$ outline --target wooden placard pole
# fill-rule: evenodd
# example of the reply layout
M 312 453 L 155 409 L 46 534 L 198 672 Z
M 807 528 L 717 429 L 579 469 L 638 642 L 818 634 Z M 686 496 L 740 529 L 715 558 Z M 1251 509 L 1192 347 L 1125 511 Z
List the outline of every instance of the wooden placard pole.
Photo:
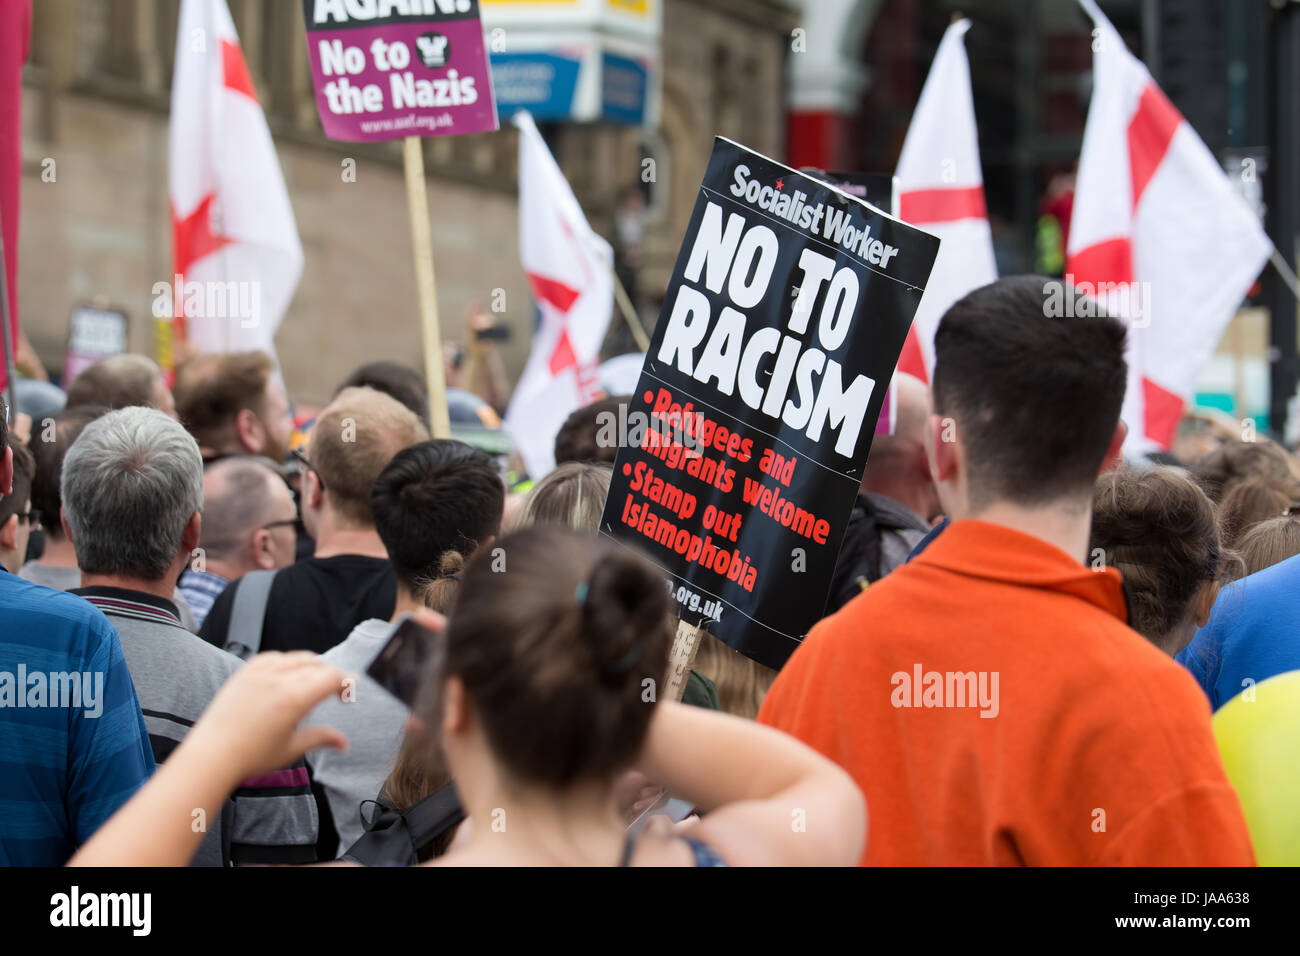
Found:
M 696 655 L 701 637 L 705 632 L 703 628 L 694 626 L 679 620 L 674 641 L 670 651 L 668 674 L 668 685 L 664 699 L 676 702 L 682 699 L 689 673 Z
M 649 351 L 649 339 L 641 323 L 634 306 L 620 280 L 616 271 L 611 270 L 616 301 L 620 311 L 632 334 L 638 348 L 643 354 Z
M 443 355 L 439 324 L 432 247 L 421 138 L 412 136 L 404 138 L 404 163 L 412 236 L 415 272 L 417 281 L 427 382 L 429 394 L 431 432 L 433 438 L 450 438 L 450 433 Z

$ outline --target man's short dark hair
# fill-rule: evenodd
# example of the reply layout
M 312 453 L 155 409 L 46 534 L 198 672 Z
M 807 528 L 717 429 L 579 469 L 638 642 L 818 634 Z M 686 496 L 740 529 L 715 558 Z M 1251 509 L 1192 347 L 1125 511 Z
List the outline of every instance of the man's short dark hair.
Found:
M 967 456 L 970 505 L 977 509 L 1000 499 L 1035 506 L 1069 495 L 1089 496 L 1116 427 L 1125 392 L 1127 368 L 1124 356 L 1126 329 L 1120 321 L 1102 314 L 1064 317 L 1048 304 L 1063 294 L 1074 300 L 1074 290 L 1046 277 L 1027 275 L 1004 278 L 971 292 L 946 311 L 935 337 L 936 364 L 933 379 L 933 401 L 936 414 L 953 417 Z
M 598 462 L 614 464 L 621 438 L 616 429 L 620 418 L 620 407 L 625 407 L 631 402 L 631 396 L 611 396 L 577 409 L 569 415 L 557 433 L 554 445 L 554 456 L 557 465 L 572 462 Z M 608 430 L 604 427 L 609 420 L 615 424 L 615 431 L 607 432 L 617 440 L 610 442 L 600 440 L 601 433 Z
M 365 364 L 354 370 L 335 390 L 335 396 L 345 388 L 354 387 L 369 387 L 392 397 L 412 411 L 419 417 L 426 428 L 430 428 L 428 393 L 424 375 L 411 367 L 392 361 L 383 360 Z
M 397 453 L 375 481 L 371 497 L 371 506 L 377 531 L 386 548 L 398 580 L 411 592 L 435 577 L 444 551 L 455 550 L 468 558 L 485 539 L 498 533 L 504 506 L 505 489 L 491 456 L 457 440 L 435 439 L 410 446 Z
M 87 424 L 108 412 L 109 408 L 98 406 L 81 406 L 66 409 L 52 419 L 52 428 L 48 428 L 45 421 L 34 423 L 31 447 L 37 471 L 31 489 L 32 506 L 41 512 L 41 524 L 46 533 L 61 538 L 63 534 L 60 519 L 61 499 L 61 477 L 64 458 L 68 450 Z
M 0 496 L 0 526 L 13 515 L 23 511 L 31 496 L 32 482 L 36 469 L 31 452 L 15 435 L 9 434 L 5 440 L 12 451 L 13 472 L 12 479 L 12 491 L 10 495 Z

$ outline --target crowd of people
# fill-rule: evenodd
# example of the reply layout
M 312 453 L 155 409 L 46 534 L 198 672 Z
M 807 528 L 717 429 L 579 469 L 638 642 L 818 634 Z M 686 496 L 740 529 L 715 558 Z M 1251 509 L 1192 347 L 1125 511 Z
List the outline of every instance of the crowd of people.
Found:
M 1258 856 L 1240 792 L 1268 783 L 1228 776 L 1211 715 L 1237 695 L 1269 694 L 1269 678 L 1300 669 L 1300 461 L 1266 437 L 1223 442 L 1193 461 L 1124 456 L 1125 326 L 1107 316 L 1055 317 L 1042 306 L 1048 279 L 1004 278 L 959 300 L 940 323 L 932 383 L 897 374 L 895 429 L 873 443 L 821 619 L 780 671 L 761 666 L 705 633 L 678 703 L 667 691 L 674 620 L 663 573 L 631 548 L 596 535 L 617 449 L 598 437 L 600 414 L 628 400 L 617 395 L 574 413 L 555 437 L 556 470 L 520 486 L 496 448 L 431 437 L 424 377 L 394 362 L 369 363 L 349 376 L 303 430 L 271 358 L 261 353 L 193 356 L 168 379 L 141 355 L 105 359 L 68 382 L 63 410 L 0 416 L 0 765 L 0 862 L 11 865 L 485 864 L 490 865 L 1252 865 Z M 411 618 L 438 636 L 414 705 L 408 706 L 366 673 L 397 624 Z

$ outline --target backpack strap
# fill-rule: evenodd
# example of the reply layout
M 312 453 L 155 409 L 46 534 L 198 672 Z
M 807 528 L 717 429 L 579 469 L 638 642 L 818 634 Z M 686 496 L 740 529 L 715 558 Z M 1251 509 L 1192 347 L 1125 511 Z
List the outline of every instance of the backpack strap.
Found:
M 278 571 L 274 570 L 257 570 L 246 574 L 236 583 L 231 614 L 224 649 L 242 660 L 247 660 L 259 652 L 262 644 L 265 614 L 272 584 Z
M 415 865 L 422 850 L 437 837 L 466 818 L 453 782 L 444 786 L 405 811 L 398 811 L 387 802 L 386 794 L 381 792 L 378 800 L 362 802 L 376 804 L 376 811 L 370 821 L 361 818 L 366 831 L 342 856 L 343 860 L 368 866 Z

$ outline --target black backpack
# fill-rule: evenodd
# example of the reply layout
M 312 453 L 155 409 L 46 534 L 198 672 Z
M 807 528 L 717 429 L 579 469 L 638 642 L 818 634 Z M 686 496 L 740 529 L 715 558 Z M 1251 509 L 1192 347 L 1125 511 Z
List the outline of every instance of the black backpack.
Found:
M 825 611 L 827 616 L 837 611 L 882 576 L 882 532 L 888 530 L 920 530 L 914 517 L 862 492 L 857 498 L 849 519 L 833 573 L 831 587 Z

